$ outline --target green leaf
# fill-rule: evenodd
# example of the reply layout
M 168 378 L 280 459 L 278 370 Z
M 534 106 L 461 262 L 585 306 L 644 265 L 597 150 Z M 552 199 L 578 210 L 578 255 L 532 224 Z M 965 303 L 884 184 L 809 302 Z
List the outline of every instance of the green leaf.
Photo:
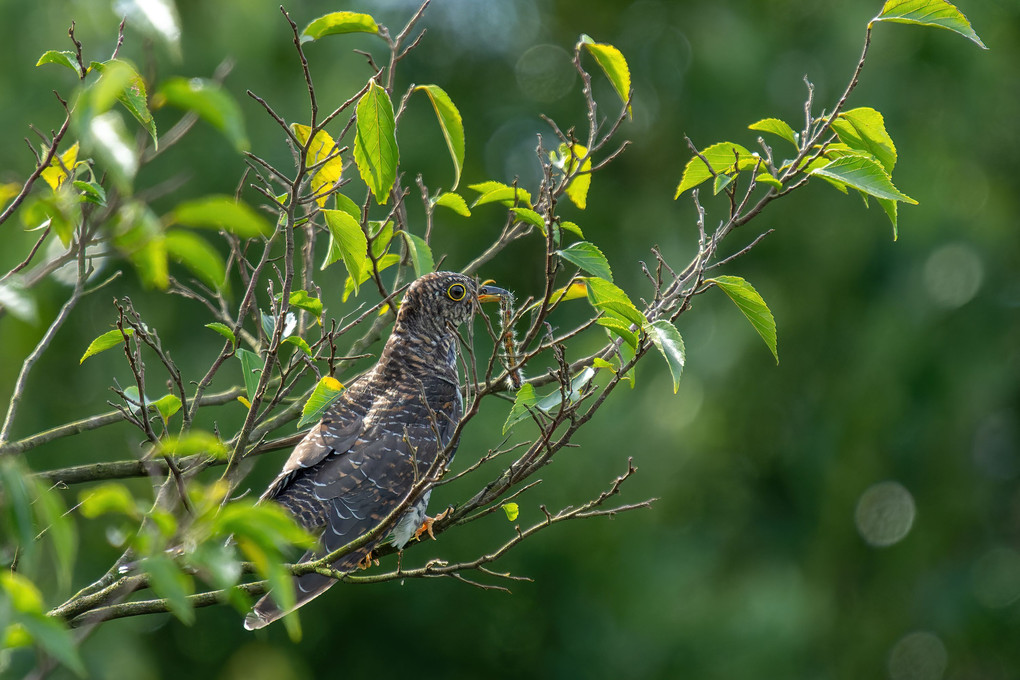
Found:
M 350 276 L 355 283 L 354 289 L 356 291 L 366 269 L 368 249 L 368 240 L 359 222 L 347 213 L 339 210 L 322 210 L 330 235 L 329 248 L 327 256 L 320 269 L 324 269 L 331 264 L 342 259 Z
M 105 207 L 106 205 L 106 193 L 102 186 L 97 183 L 78 180 L 73 181 L 73 186 L 81 192 L 81 200 Z
M 724 190 L 733 180 L 733 176 L 723 174 L 719 174 L 714 178 L 713 187 L 713 195 L 717 195 L 719 192 Z
M 652 340 L 655 346 L 667 361 L 673 379 L 674 393 L 677 393 L 681 376 L 685 362 L 685 349 L 681 335 L 672 323 L 664 319 L 660 319 L 645 325 L 644 330 Z
M 153 101 L 163 102 L 194 113 L 225 135 L 238 152 L 247 151 L 250 147 L 241 110 L 234 98 L 217 82 L 198 78 L 175 77 L 167 80 L 160 89 L 157 98 Z
M 134 329 L 130 328 L 125 328 L 123 332 L 119 329 L 115 329 L 102 334 L 92 341 L 79 361 L 79 365 L 86 359 L 94 355 L 122 344 L 125 336 L 129 337 L 134 334 Z
M 302 415 L 297 425 L 298 430 L 319 421 L 326 410 L 340 395 L 344 389 L 343 383 L 330 376 L 324 376 L 319 381 L 302 408 Z
M 325 206 L 332 188 L 340 181 L 343 167 L 343 160 L 337 152 L 340 148 L 326 130 L 319 130 L 310 144 L 308 142 L 311 131 L 311 127 L 295 123 L 290 126 L 295 135 L 302 146 L 307 145 L 306 162 L 306 167 L 310 168 L 327 161 L 312 174 L 310 182 L 313 194 L 317 197 L 316 201 L 320 207 Z
M 600 369 L 604 368 L 615 374 L 617 372 L 615 366 L 611 363 L 600 357 L 594 357 L 592 364 L 593 368 Z
M 194 233 L 182 230 L 169 230 L 165 236 L 165 245 L 167 254 L 186 267 L 200 280 L 214 290 L 227 292 L 229 288 L 229 282 L 226 277 L 226 265 L 218 251 L 209 243 Z
M 354 153 L 355 161 L 363 180 L 372 192 L 379 204 L 385 203 L 389 193 L 395 182 L 399 153 L 395 136 L 395 125 L 392 104 L 385 90 L 373 81 L 368 90 L 359 101 L 356 111 L 357 120 Z
M 46 64 L 57 64 L 65 66 L 80 76 L 80 72 L 77 62 L 77 56 L 75 52 L 65 51 L 47 50 L 39 59 L 36 64 L 37 67 Z
M 223 458 L 229 453 L 229 449 L 215 434 L 199 430 L 192 430 L 179 437 L 173 436 L 166 436 L 160 443 L 160 453 L 167 456 L 180 457 L 199 454 L 207 455 L 217 458 Z
M 776 325 L 773 315 L 759 293 L 743 278 L 735 276 L 718 276 L 705 282 L 713 283 L 723 290 L 740 310 L 762 338 L 778 362 Z
M 898 211 L 898 202 L 892 200 L 881 198 L 876 198 L 876 200 L 889 217 L 893 227 L 893 237 L 894 241 L 898 239 L 898 229 L 897 225 Z
M 352 293 L 355 293 L 358 286 L 368 280 L 373 271 L 370 263 L 366 257 L 361 274 L 356 281 L 349 274 L 345 281 L 344 292 L 342 297 L 342 301 L 346 302 Z M 387 253 L 378 259 L 376 263 L 376 267 L 380 273 L 390 267 L 400 262 L 401 256 L 394 253 Z
M 507 517 L 508 521 L 513 522 L 518 518 L 519 514 L 519 507 L 517 503 L 513 502 L 509 502 L 501 505 Z
M 213 322 L 205 325 L 205 327 L 209 328 L 220 334 L 231 342 L 236 348 L 237 342 L 236 337 L 231 329 L 223 323 L 217 322 Z
M 505 434 L 517 423 L 529 416 L 529 408 L 533 407 L 537 404 L 538 400 L 534 387 L 529 383 L 525 383 L 518 389 L 514 403 L 503 426 L 502 433 Z
M 257 390 L 259 379 L 255 371 L 262 371 L 263 363 L 258 354 L 246 349 L 238 348 L 236 354 L 242 366 L 243 378 L 245 383 L 247 396 L 250 401 L 253 398 Z
M 624 340 L 631 348 L 636 348 L 638 344 L 638 336 L 631 328 L 631 324 L 615 317 L 603 316 L 595 322 L 606 328 L 614 334 Z
M 80 492 L 78 496 L 80 513 L 85 517 L 91 519 L 106 514 L 122 514 L 131 518 L 138 518 L 140 515 L 136 501 L 127 488 L 122 484 L 114 482 L 107 482 L 93 488 Z
M 781 181 L 771 175 L 767 172 L 761 172 L 755 177 L 755 181 L 760 184 L 764 184 L 776 188 L 777 190 L 781 190 L 783 186 Z
M 221 229 L 233 233 L 242 238 L 252 238 L 270 235 L 273 231 L 272 225 L 256 211 L 246 204 L 226 195 L 211 195 L 180 204 L 165 218 L 171 222 L 199 228 Z
M 156 594 L 166 599 L 170 611 L 183 623 L 190 625 L 194 622 L 195 618 L 194 610 L 188 598 L 193 592 L 193 583 L 191 577 L 183 572 L 174 561 L 164 554 L 154 554 L 141 561 L 140 567 L 149 575 L 151 585 Z
M 344 34 L 360 32 L 378 34 L 379 27 L 373 17 L 367 14 L 347 11 L 338 11 L 319 17 L 307 25 L 301 34 L 301 42 L 306 42 L 316 40 L 328 35 Z
M 0 573 L 0 590 L 4 595 L 1 601 L 9 602 L 14 610 L 11 617 L 14 623 L 22 626 L 25 632 L 45 651 L 73 670 L 79 676 L 85 676 L 85 669 L 78 655 L 75 641 L 69 630 L 57 618 L 45 616 L 43 599 L 38 589 L 31 580 L 19 573 L 6 570 Z M 0 636 L 6 631 L 0 630 Z
M 631 79 L 628 65 L 622 53 L 611 44 L 597 43 L 586 34 L 582 34 L 579 43 L 592 55 L 611 83 L 621 100 L 627 107 L 628 116 L 632 117 L 632 108 L 629 104 L 631 89 Z
M 469 188 L 482 194 L 471 206 L 475 207 L 492 202 L 499 202 L 508 207 L 519 205 L 528 208 L 532 207 L 530 192 L 518 187 L 512 187 L 497 181 L 488 181 L 470 185 Z
M 462 118 L 460 113 L 446 92 L 436 85 L 422 85 L 414 89 L 418 91 L 424 91 L 429 98 L 435 111 L 454 164 L 455 174 L 454 181 L 451 189 L 457 189 L 464 163 L 465 151 L 465 138 Z
M 179 397 L 172 394 L 168 394 L 148 405 L 151 408 L 155 408 L 159 413 L 165 425 L 170 417 L 180 410 L 182 403 Z
M 889 176 L 879 163 L 863 156 L 845 156 L 836 159 L 821 167 L 811 170 L 809 174 L 832 179 L 857 189 L 866 194 L 881 198 L 917 204 L 917 201 L 899 191 L 893 184 Z
M 155 123 L 149 108 L 145 82 L 132 65 L 124 60 L 112 59 L 105 62 L 93 62 L 90 68 L 102 74 L 100 79 L 87 89 L 82 98 L 82 113 L 87 121 L 109 110 L 114 101 L 119 101 L 124 107 L 149 133 L 158 148 L 158 141 Z
M 292 291 L 288 299 L 290 306 L 307 311 L 317 318 L 322 316 L 323 309 L 323 305 L 320 299 L 310 296 L 308 292 L 303 290 Z
M 568 402 L 573 403 L 580 399 L 582 390 L 587 386 L 596 373 L 595 369 L 591 367 L 586 367 L 571 380 L 568 396 Z M 562 402 L 563 396 L 558 388 L 539 400 L 536 406 L 541 410 L 548 413 L 558 408 Z
M 891 174 L 897 160 L 897 152 L 892 139 L 886 130 L 882 114 L 873 108 L 861 107 L 840 114 L 831 126 L 838 136 L 841 142 L 851 149 L 872 155 L 883 167 L 887 173 Z
M 542 234 L 546 235 L 546 228 L 544 219 L 540 214 L 530 208 L 516 207 L 509 208 L 519 220 L 537 227 Z
M 288 336 L 281 341 L 284 343 L 288 343 L 293 345 L 310 357 L 312 356 L 312 351 L 308 343 L 304 339 L 299 336 Z
M 615 317 L 635 324 L 640 328 L 646 324 L 647 320 L 642 312 L 637 309 L 625 292 L 614 284 L 598 277 L 589 277 L 584 280 L 588 288 L 589 301 L 596 310 L 603 311 Z
M 754 167 L 758 159 L 745 148 L 738 144 L 727 142 L 722 142 L 710 146 L 702 150 L 701 155 L 708 161 L 709 166 L 696 155 L 689 160 L 684 170 L 681 181 L 677 188 L 674 199 L 678 198 L 683 192 L 696 186 L 718 174 L 734 174 L 740 170 Z
M 3 502 L 0 506 L 0 510 L 4 510 L 4 529 L 14 535 L 15 544 L 20 553 L 21 569 L 34 568 L 37 551 L 37 544 L 35 540 L 36 531 L 33 521 L 32 498 L 29 492 L 28 474 L 14 457 L 6 460 L 0 458 L 0 479 L 4 493 Z
M 776 135 L 788 141 L 796 147 L 798 147 L 797 134 L 790 125 L 781 119 L 773 118 L 765 118 L 747 126 L 752 130 L 771 133 Z
M 575 223 L 571 221 L 561 221 L 559 225 L 561 230 L 569 232 L 574 234 L 580 238 L 584 238 L 583 232 L 579 226 Z
M 565 144 L 561 144 L 559 148 L 559 157 L 561 164 L 561 168 L 566 175 L 574 175 L 566 189 L 567 196 L 581 210 L 586 209 L 586 199 L 591 183 L 591 158 L 586 158 L 578 168 L 579 159 L 584 158 L 588 152 L 586 147 L 579 144 L 573 144 L 569 147 Z
M 429 245 L 421 238 L 402 230 L 400 234 L 404 237 L 415 273 L 415 277 L 419 277 L 427 273 L 431 273 L 435 267 L 433 256 Z
M 887 0 L 879 15 L 874 18 L 873 22 L 882 21 L 938 27 L 953 31 L 971 40 L 983 49 L 987 49 L 965 16 L 952 4 L 943 0 Z
M 369 221 L 369 238 L 372 256 L 378 259 L 388 250 L 394 235 L 394 225 L 393 221 L 387 221 L 384 223 L 380 221 Z M 371 269 L 371 264 L 370 262 L 365 265 L 366 269 Z
M 558 256 L 591 274 L 612 283 L 613 277 L 609 263 L 600 249 L 590 242 L 582 241 L 571 244 L 568 248 L 556 251 Z
M 434 202 L 434 205 L 443 206 L 464 217 L 470 217 L 471 213 L 464 198 L 459 194 L 452 192 L 446 192 L 438 197 Z

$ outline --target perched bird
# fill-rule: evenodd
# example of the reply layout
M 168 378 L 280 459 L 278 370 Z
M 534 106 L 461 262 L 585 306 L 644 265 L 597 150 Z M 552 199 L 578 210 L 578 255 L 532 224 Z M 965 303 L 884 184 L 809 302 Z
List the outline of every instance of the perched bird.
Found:
M 319 548 L 304 555 L 305 560 L 330 553 L 376 527 L 403 502 L 451 440 L 462 413 L 461 385 L 456 364 L 459 346 L 457 327 L 472 319 L 478 303 L 498 300 L 508 292 L 490 285 L 479 286 L 469 277 L 453 272 L 434 272 L 413 281 L 402 300 L 393 330 L 375 366 L 347 389 L 299 443 L 261 500 L 275 502 L 287 509 L 304 528 L 320 536 Z M 405 513 L 372 542 L 332 563 L 341 573 L 354 570 L 388 532 L 392 532 L 392 544 L 401 549 L 423 523 L 431 490 L 425 488 Z M 312 572 L 295 578 L 296 609 L 328 589 L 336 580 Z M 260 629 L 289 612 L 281 611 L 269 593 L 257 602 L 243 623 L 248 630 Z

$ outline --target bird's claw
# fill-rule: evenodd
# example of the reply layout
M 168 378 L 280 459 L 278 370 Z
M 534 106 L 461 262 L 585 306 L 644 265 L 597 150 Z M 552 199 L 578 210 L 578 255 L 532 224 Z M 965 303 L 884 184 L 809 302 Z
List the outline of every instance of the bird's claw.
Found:
M 378 559 L 373 559 L 372 552 L 373 551 L 369 551 L 361 561 L 356 565 L 359 570 L 366 570 L 370 568 L 374 565 L 375 566 L 379 565 Z
M 423 534 L 427 533 L 432 540 L 436 540 L 432 527 L 435 522 L 440 520 L 447 516 L 450 512 L 450 508 L 448 508 L 442 512 L 438 514 L 433 518 L 426 516 L 421 525 L 416 531 L 414 535 L 415 539 L 420 540 Z

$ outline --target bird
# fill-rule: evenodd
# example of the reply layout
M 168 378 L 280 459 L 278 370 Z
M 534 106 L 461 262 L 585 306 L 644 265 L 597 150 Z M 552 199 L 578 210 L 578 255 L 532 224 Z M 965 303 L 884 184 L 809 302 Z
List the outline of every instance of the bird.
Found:
M 394 327 L 374 367 L 351 384 L 298 444 L 259 502 L 274 502 L 285 508 L 304 529 L 318 535 L 319 545 L 304 555 L 302 561 L 324 556 L 377 527 L 401 505 L 448 445 L 451 460 L 458 442 L 450 444 L 463 411 L 462 389 L 457 366 L 459 346 L 458 327 L 472 319 L 480 302 L 497 301 L 510 295 L 506 290 L 490 285 L 478 285 L 472 278 L 459 273 L 444 271 L 425 274 L 411 283 L 399 307 Z M 400 517 L 379 533 L 378 538 L 335 561 L 332 566 L 339 572 L 350 572 L 366 559 L 388 533 L 393 545 L 401 550 L 426 522 L 431 489 L 424 488 Z M 314 572 L 294 577 L 295 607 L 283 612 L 269 591 L 246 616 L 243 627 L 250 630 L 260 629 L 319 596 L 336 580 Z

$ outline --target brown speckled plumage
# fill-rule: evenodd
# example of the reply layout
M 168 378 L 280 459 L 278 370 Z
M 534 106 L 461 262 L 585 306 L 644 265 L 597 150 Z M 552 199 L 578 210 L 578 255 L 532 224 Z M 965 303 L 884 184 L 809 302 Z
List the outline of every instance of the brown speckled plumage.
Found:
M 484 298 L 505 294 L 500 288 L 478 287 L 471 278 L 451 272 L 437 272 L 420 277 L 409 288 L 400 307 L 394 328 L 375 366 L 345 391 L 296 447 L 277 478 L 261 498 L 285 506 L 305 528 L 320 535 L 320 548 L 304 557 L 320 556 L 343 546 L 376 526 L 403 501 L 418 479 L 423 476 L 449 442 L 462 413 L 461 391 L 457 367 L 458 339 L 454 329 L 472 317 L 480 294 Z M 401 548 L 424 518 L 430 492 L 426 491 L 384 535 L 394 530 L 394 544 Z M 298 607 L 326 590 L 335 580 L 316 574 L 307 574 L 294 579 Z M 247 629 L 260 628 L 284 615 L 267 594 L 255 606 L 244 622 Z M 379 541 L 377 540 L 335 562 L 333 567 L 344 572 L 353 570 Z

